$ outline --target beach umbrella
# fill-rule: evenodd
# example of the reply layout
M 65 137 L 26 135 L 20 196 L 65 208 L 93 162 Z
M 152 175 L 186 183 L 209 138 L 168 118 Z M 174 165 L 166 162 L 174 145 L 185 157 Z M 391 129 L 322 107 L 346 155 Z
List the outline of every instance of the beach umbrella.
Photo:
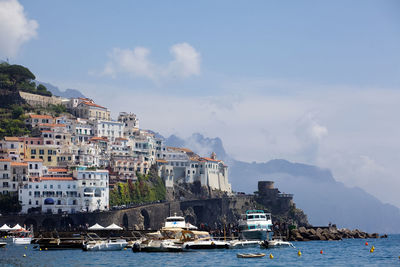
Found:
M 97 223 L 96 224 L 88 228 L 88 230 L 104 230 L 105 228 Z
M 4 224 L 1 228 L 0 226 L 0 231 L 8 231 L 12 229 L 6 224 Z
M 113 224 L 110 225 L 105 228 L 107 230 L 122 230 L 123 228 L 113 223 Z
M 12 228 L 10 229 L 12 230 L 16 230 L 25 229 L 18 224 L 16 225 Z

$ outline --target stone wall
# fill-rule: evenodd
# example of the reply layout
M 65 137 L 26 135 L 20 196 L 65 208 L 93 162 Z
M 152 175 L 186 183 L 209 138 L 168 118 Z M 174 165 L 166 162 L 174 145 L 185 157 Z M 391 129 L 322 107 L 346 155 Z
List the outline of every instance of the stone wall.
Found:
M 39 95 L 37 94 L 33 94 L 25 92 L 20 91 L 19 94 L 29 105 L 34 106 L 39 106 L 46 107 L 51 104 L 56 105 L 60 105 L 62 104 L 62 100 L 60 97 L 50 96 L 52 97 Z

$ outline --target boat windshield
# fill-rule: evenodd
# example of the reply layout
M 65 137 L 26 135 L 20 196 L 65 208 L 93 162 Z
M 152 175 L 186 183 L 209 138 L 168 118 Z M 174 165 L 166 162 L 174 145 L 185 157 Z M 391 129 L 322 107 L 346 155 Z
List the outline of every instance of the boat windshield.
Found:
M 183 222 L 184 220 L 184 218 L 168 218 L 167 217 L 166 222 L 175 222 L 175 221 L 179 222 Z

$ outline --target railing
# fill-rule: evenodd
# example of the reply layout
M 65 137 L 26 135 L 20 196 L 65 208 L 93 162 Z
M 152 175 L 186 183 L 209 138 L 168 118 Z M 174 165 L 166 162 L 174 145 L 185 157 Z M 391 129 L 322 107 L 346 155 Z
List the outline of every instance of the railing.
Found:
M 281 198 L 293 198 L 293 194 L 278 194 L 278 197 Z

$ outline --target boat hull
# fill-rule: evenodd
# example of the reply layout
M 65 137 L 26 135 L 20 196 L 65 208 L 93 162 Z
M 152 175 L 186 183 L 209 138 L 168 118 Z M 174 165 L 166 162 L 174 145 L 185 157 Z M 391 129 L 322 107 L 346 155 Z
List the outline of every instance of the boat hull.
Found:
M 265 230 L 245 230 L 241 232 L 242 238 L 242 239 L 249 240 L 265 240 L 269 239 L 269 232 Z
M 13 243 L 16 244 L 22 245 L 26 245 L 31 243 L 32 239 L 31 237 L 27 237 L 25 238 L 13 238 Z
M 100 243 L 92 245 L 93 244 L 87 244 L 83 245 L 83 250 L 88 251 L 116 251 L 124 249 L 129 244 L 126 242 L 121 242 L 117 243 Z

